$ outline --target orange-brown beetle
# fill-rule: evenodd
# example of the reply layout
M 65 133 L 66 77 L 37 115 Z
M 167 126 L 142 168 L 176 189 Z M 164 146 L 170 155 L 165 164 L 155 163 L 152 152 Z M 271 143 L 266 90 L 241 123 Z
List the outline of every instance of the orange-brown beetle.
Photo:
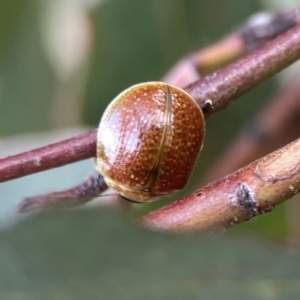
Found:
M 135 202 L 146 202 L 155 200 L 174 191 L 182 189 L 185 185 L 189 178 L 203 144 L 205 129 L 204 117 L 200 108 L 193 98 L 182 89 L 162 82 L 148 82 L 132 86 L 121 93 L 108 106 L 101 120 L 98 131 L 97 146 L 97 170 L 104 176 L 106 183 L 120 195 Z
M 174 191 L 182 189 L 189 178 L 202 146 L 205 129 L 204 117 L 200 108 L 191 96 L 180 88 L 161 82 L 145 82 L 131 87 L 120 94 L 113 100 L 106 110 L 101 120 L 97 135 L 97 172 L 91 176 L 83 183 L 73 188 L 63 191 L 23 199 L 18 206 L 20 212 L 25 212 L 55 207 L 71 207 L 83 204 L 98 196 L 109 186 L 125 199 L 137 202 L 146 202 L 155 200 Z

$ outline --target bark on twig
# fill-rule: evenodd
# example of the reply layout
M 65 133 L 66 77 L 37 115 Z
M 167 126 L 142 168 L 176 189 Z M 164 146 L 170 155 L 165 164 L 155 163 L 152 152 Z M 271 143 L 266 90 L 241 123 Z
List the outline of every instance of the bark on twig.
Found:
M 56 143 L 30 151 L 0 159 L 0 183 L 49 169 L 61 166 L 88 158 L 96 156 L 96 145 L 97 129 L 78 136 Z
M 238 97 L 266 79 L 283 69 L 299 58 L 300 52 L 300 25 L 298 25 L 288 31 L 267 44 L 262 48 L 253 52 L 246 56 L 209 76 L 206 77 L 189 85 L 185 89 L 197 102 L 203 110 L 205 117 L 220 110 L 225 108 L 232 100 Z
M 23 199 L 19 204 L 18 207 L 19 212 L 24 213 L 49 209 L 60 208 L 69 208 L 79 206 L 84 204 L 88 202 L 107 189 L 108 187 L 103 178 L 98 172 L 96 172 L 80 185 L 66 191 L 50 193 L 43 196 L 28 197 Z

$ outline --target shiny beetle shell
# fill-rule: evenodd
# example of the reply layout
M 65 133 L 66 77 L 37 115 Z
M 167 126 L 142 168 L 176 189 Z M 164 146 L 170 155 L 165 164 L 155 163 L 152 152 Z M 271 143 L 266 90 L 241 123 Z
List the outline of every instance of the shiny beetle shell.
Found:
M 203 143 L 205 128 L 204 118 L 201 110 L 193 98 L 180 88 L 161 82 L 146 82 L 131 87 L 119 94 L 108 106 L 102 118 L 99 126 L 97 144 L 97 169 L 103 175 L 108 186 L 127 199 L 137 202 L 146 202 L 155 200 L 174 191 L 182 189 L 188 180 L 195 164 Z

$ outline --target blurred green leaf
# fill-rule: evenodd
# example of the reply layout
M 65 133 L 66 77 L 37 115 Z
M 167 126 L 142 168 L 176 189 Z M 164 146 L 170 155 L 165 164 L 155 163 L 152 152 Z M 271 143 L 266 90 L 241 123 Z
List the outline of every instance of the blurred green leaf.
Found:
M 8 10 L 3 10 L 7 15 L 4 19 L 8 18 L 15 22 L 16 27 L 15 31 L 8 31 L 9 39 L 5 52 L 0 57 L 0 136 L 4 136 L 23 133 L 30 131 L 45 130 L 50 128 L 48 115 L 50 110 L 53 93 L 54 84 L 54 76 L 48 64 L 41 42 L 41 33 L 39 27 L 39 9 L 40 1 L 34 0 L 28 1 L 20 1 L 20 5 L 16 1 L 12 1 L 11 5 L 1 5 Z M 4 2 L 9 4 L 9 1 Z
M 276 245 L 252 239 L 250 237 L 227 234 L 208 236 L 172 236 L 145 231 L 130 224 L 119 216 L 107 211 L 71 211 L 63 213 L 43 214 L 26 222 L 10 231 L 0 233 L 0 297 L 7 300 L 20 299 L 194 299 L 265 299 L 291 299 L 300 292 L 300 288 L 297 284 L 300 273 L 298 264 L 299 254 L 291 254 Z
M 22 0 L 1 1 L 0 6 L 0 62 L 5 56 L 5 54 L 11 50 L 10 47 L 13 42 L 16 35 L 20 33 L 20 25 L 22 22 L 22 13 L 26 6 L 26 1 Z

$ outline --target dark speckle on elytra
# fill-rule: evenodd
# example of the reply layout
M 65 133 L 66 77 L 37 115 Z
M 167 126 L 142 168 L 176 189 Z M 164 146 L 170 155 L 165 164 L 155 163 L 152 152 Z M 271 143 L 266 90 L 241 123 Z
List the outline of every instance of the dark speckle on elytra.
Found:
M 202 194 L 202 192 L 198 192 L 197 195 L 199 198 Z

